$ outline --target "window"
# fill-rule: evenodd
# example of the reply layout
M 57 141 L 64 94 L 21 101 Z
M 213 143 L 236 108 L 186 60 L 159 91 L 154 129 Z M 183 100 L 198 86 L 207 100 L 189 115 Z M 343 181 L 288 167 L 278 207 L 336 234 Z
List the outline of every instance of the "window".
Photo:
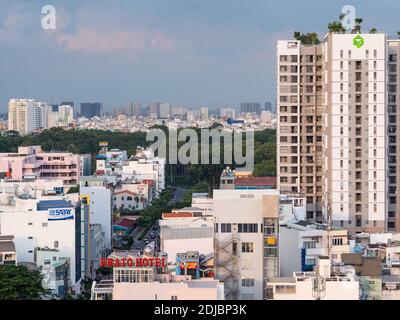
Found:
M 246 278 L 242 278 L 242 287 L 254 287 L 254 279 Z
M 257 233 L 258 231 L 258 225 L 256 224 L 238 224 L 238 232 L 241 233 Z
M 332 245 L 335 246 L 343 245 L 343 239 L 341 238 L 335 238 L 333 239 L 332 240 Z
M 218 223 L 215 224 L 215 228 L 214 232 L 217 233 L 218 233 L 219 229 L 218 227 Z
M 46 223 L 42 223 L 42 227 L 47 227 L 49 225 Z
M 316 242 L 314 241 L 307 241 L 303 243 L 303 248 L 307 249 L 311 249 L 316 248 Z
M 178 300 L 178 296 L 174 295 L 175 296 L 171 296 L 171 300 Z
M 296 293 L 296 286 L 294 285 L 277 285 L 275 288 L 275 292 L 281 294 L 292 294 Z
M 223 223 L 221 225 L 221 233 L 231 233 L 231 224 Z
M 309 266 L 315 266 L 316 264 L 316 259 L 306 259 L 306 260 L 305 264 Z
M 251 242 L 243 242 L 242 245 L 242 252 L 245 253 L 252 253 L 254 249 L 253 248 L 253 243 Z

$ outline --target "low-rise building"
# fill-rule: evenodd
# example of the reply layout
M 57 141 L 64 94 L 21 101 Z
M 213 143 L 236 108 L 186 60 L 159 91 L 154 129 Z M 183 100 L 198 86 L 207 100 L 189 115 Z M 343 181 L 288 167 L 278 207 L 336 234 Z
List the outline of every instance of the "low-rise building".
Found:
M 0 265 L 17 265 L 17 253 L 15 248 L 14 237 L 13 235 L 0 235 Z
M 340 263 L 342 254 L 350 252 L 350 247 L 348 239 L 348 234 L 346 230 L 336 228 L 331 230 L 325 225 L 300 220 L 281 223 L 280 226 L 279 243 L 280 255 L 280 276 L 285 277 L 292 275 L 296 270 L 304 272 L 309 271 L 313 271 L 320 256 L 330 256 L 333 263 Z
M 122 179 L 127 179 L 146 180 L 153 180 L 155 183 L 155 187 L 158 194 L 165 188 L 165 159 L 154 156 L 154 152 L 151 150 L 147 150 L 143 148 L 138 147 L 136 154 L 128 160 L 123 162 L 122 173 Z
M 166 267 L 166 262 L 163 257 L 140 256 L 134 252 L 122 254 L 112 254 L 104 263 L 113 265 L 113 280 L 104 280 L 98 283 L 93 281 L 91 300 L 199 300 L 224 300 L 224 285 L 217 280 L 211 278 L 193 279 L 191 275 L 176 275 L 174 271 L 170 272 Z
M 127 236 L 131 234 L 138 222 L 137 220 L 138 216 L 121 216 L 113 225 L 113 234 L 117 235 L 118 236 Z
M 67 256 L 66 258 L 63 253 L 56 249 L 44 248 L 36 248 L 35 255 L 35 264 L 39 269 L 43 277 L 42 282 L 43 288 L 50 290 L 52 294 L 53 294 L 61 298 L 65 297 L 70 291 L 71 286 L 70 269 L 70 260 Z
M 80 160 L 79 155 L 63 152 L 43 152 L 40 146 L 29 146 L 25 147 L 19 147 L 17 153 L 0 153 L 0 179 L 8 178 L 15 180 L 32 179 L 39 178 L 47 180 L 62 180 L 65 185 L 75 185 L 79 183 L 80 169 Z
M 174 264 L 176 261 L 177 254 L 196 250 L 202 255 L 214 258 L 214 246 L 215 236 L 214 232 L 215 226 L 215 221 L 214 217 L 205 215 L 203 209 L 191 207 L 178 210 L 174 210 L 170 213 L 163 213 L 162 218 L 159 222 L 160 230 L 160 250 L 168 255 L 168 263 Z
M 359 281 L 355 275 L 351 273 L 343 274 L 336 273 L 336 274 L 331 273 L 331 260 L 320 258 L 318 267 L 315 272 L 294 272 L 291 277 L 277 277 L 270 280 L 267 286 L 267 300 L 359 300 L 360 294 L 359 285 Z
M 76 220 L 78 212 L 73 204 L 65 200 L 52 200 L 22 199 L 17 198 L 14 206 L 2 206 L 0 210 L 0 222 L 2 234 L 14 236 L 19 262 L 26 262 L 35 263 L 35 249 L 45 247 L 52 249 L 58 250 L 59 254 L 70 259 L 70 272 L 72 284 L 75 284 L 76 264 L 76 241 L 81 238 L 76 239 Z

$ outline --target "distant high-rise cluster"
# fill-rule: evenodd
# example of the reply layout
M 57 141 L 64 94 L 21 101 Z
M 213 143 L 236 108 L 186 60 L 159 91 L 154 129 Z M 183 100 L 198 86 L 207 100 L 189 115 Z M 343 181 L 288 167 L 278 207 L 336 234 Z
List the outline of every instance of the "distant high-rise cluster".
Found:
M 245 113 L 251 113 L 260 114 L 261 110 L 261 103 L 255 102 L 242 102 L 240 105 L 240 112 Z
M 25 134 L 41 129 L 47 128 L 47 114 L 51 107 L 47 104 L 43 102 L 38 102 L 32 99 L 11 99 L 9 103 L 8 114 L 8 130 L 13 130 Z
M 73 121 L 74 113 L 73 103 L 64 102 L 60 105 L 50 105 L 44 102 L 39 102 L 32 99 L 12 99 L 9 101 L 8 112 L 8 130 L 13 130 L 22 134 L 26 134 L 48 128 L 62 126 L 67 126 Z

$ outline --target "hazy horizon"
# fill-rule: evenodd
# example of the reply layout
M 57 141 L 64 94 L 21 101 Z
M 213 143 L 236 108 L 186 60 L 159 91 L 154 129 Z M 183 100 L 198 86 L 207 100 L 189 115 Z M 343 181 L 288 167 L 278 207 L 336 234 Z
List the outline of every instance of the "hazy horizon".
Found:
M 106 111 L 111 112 L 114 107 L 123 107 L 129 102 L 141 101 L 144 106 L 153 101 L 162 101 L 194 109 L 206 106 L 212 109 L 227 107 L 237 108 L 241 102 L 247 101 L 265 103 L 275 101 L 275 48 L 277 39 L 291 39 L 294 31 L 325 33 L 329 22 L 338 19 L 342 6 L 350 4 L 357 8 L 357 16 L 363 18 L 363 30 L 367 31 L 374 27 L 388 34 L 395 34 L 400 28 L 397 24 L 400 1 L 390 0 L 375 1 L 371 0 L 337 1 L 289 0 L 279 2 L 258 0 L 249 1 L 231 0 L 165 0 L 138 1 L 118 0 L 111 3 L 105 0 L 91 1 L 36 1 L 28 3 L 20 0 L 11 1 L 5 0 L 0 3 L 0 71 L 0 113 L 6 113 L 9 98 L 31 98 L 52 103 L 64 101 L 73 101 L 78 109 L 81 102 L 102 102 Z M 42 30 L 42 6 L 51 4 L 57 9 L 57 30 Z

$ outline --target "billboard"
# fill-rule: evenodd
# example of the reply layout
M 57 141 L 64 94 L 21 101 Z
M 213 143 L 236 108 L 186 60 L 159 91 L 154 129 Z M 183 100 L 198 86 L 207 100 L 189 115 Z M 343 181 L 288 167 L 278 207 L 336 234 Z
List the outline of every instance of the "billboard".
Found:
M 73 219 L 73 208 L 54 208 L 52 209 L 48 209 L 48 221 L 52 221 L 67 220 Z

